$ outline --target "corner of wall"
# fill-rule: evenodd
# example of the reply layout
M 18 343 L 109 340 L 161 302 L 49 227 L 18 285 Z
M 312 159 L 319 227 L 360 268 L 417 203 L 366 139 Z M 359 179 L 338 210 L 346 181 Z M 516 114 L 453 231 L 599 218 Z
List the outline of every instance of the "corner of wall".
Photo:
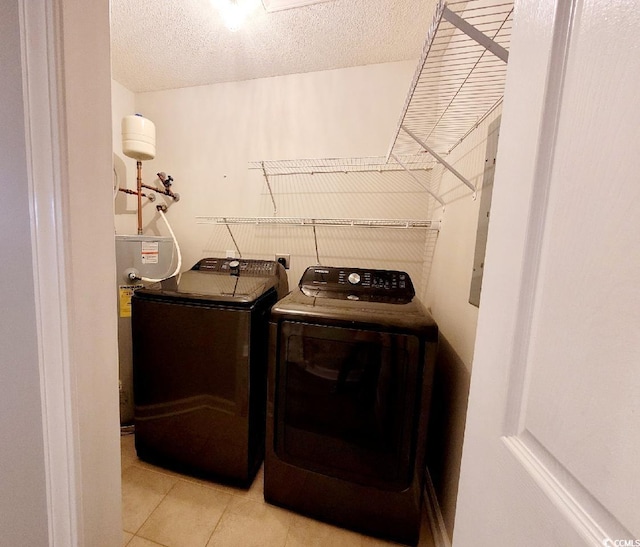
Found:
M 447 339 L 441 334 L 434 377 L 427 451 L 427 463 L 433 486 L 448 535 L 452 538 L 464 435 L 466 421 L 467 403 L 471 374 Z
M 436 362 L 427 463 L 448 536 L 452 538 L 454 522 L 469 390 L 478 314 L 478 308 L 469 303 L 469 296 L 474 258 L 481 187 L 484 173 L 488 131 L 491 124 L 501 113 L 499 107 L 448 154 L 447 160 L 478 187 L 478 196 L 474 199 L 471 191 L 441 166 L 434 168 L 432 175 L 432 186 L 446 203 L 442 213 L 441 228 L 433 247 L 425 249 L 425 263 L 429 273 L 420 293 L 425 305 L 439 325 L 440 343 Z

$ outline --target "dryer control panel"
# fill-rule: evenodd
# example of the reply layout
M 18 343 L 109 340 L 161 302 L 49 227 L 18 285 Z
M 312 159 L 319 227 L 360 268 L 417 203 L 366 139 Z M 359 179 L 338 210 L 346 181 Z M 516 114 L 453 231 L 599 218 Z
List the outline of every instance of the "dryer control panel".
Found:
M 194 265 L 191 269 L 206 272 L 229 274 L 239 274 L 251 276 L 268 276 L 277 275 L 278 271 L 278 264 L 274 261 L 246 259 L 224 258 L 204 258 Z
M 411 301 L 416 294 L 411 279 L 407 273 L 400 271 L 316 266 L 307 268 L 300 281 L 299 286 L 301 291 L 308 296 L 352 300 L 373 301 L 391 303 L 406 303 Z

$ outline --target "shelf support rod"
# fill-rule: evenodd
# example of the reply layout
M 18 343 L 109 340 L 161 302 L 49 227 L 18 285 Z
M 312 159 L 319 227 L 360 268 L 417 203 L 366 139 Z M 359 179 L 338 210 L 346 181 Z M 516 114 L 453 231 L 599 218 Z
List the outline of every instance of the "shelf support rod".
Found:
M 314 238 L 315 250 L 317 265 L 321 265 L 319 257 L 318 244 L 317 238 L 316 227 L 315 222 L 313 225 L 313 232 Z
M 408 168 L 405 164 L 401 161 L 392 153 L 390 155 L 392 159 L 398 163 L 409 175 L 412 178 L 430 195 L 444 207 L 445 206 L 445 202 L 420 181 Z
M 242 254 L 236 241 L 229 224 L 227 222 L 226 218 L 223 218 L 224 221 L 229 234 L 233 242 L 237 252 L 238 252 L 239 258 L 242 258 Z
M 266 170 L 264 163 L 262 160 L 261 165 L 262 169 L 265 180 L 271 199 L 273 206 L 273 213 L 275 217 L 277 214 L 277 208 L 275 200 L 273 194 L 272 190 Z
M 453 174 L 459 179 L 469 188 L 475 193 L 476 189 L 472 183 L 461 174 L 452 166 L 438 154 L 430 147 L 403 125 L 400 127 L 412 138 L 425 150 L 430 154 L 440 163 Z
M 445 6 L 443 14 L 443 18 L 456 27 L 504 62 L 508 63 L 509 52 L 499 44 L 487 36 L 447 7 Z

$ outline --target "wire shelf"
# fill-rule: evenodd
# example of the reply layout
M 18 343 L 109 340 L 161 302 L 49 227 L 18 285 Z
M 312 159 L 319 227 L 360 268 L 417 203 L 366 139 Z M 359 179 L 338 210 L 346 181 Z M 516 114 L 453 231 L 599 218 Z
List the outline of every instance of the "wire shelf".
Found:
M 423 51 L 411 84 L 387 157 L 373 157 L 256 161 L 249 163 L 249 168 L 262 170 L 272 201 L 275 216 L 278 210 L 268 177 L 283 175 L 311 175 L 325 173 L 408 171 L 431 170 L 438 161 L 475 193 L 476 188 L 467 178 L 448 163 L 445 157 L 502 102 L 506 77 L 508 53 L 511 38 L 514 0 L 439 0 L 423 47 Z M 430 195 L 444 206 L 443 199 L 425 188 Z
M 422 55 L 412 82 L 388 155 L 403 156 L 415 156 L 423 151 L 423 147 L 402 128 L 407 129 L 438 154 L 445 156 L 476 126 L 502 102 L 507 68 L 506 58 L 480 44 L 477 37 L 488 38 L 489 43 L 496 44 L 495 49 L 506 53 L 509 47 L 512 29 L 513 1 L 496 1 L 492 3 L 486 0 L 446 1 L 440 0 L 425 42 Z M 462 17 L 462 23 L 473 26 L 469 35 L 453 22 Z
M 262 170 L 265 175 L 269 176 L 292 175 L 309 175 L 327 173 L 372 172 L 405 171 L 404 167 L 392 158 L 388 161 L 386 157 L 378 157 L 340 158 L 310 159 L 288 160 L 255 161 L 249 163 L 249 169 Z M 411 156 L 401 155 L 397 158 L 411 171 L 429 170 L 434 167 L 435 161 L 428 154 L 421 152 Z
M 281 217 L 227 217 L 205 216 L 196 216 L 196 223 L 200 224 L 235 225 L 266 225 L 316 227 L 346 227 L 369 228 L 413 228 L 439 230 L 441 221 L 406 219 L 344 219 Z

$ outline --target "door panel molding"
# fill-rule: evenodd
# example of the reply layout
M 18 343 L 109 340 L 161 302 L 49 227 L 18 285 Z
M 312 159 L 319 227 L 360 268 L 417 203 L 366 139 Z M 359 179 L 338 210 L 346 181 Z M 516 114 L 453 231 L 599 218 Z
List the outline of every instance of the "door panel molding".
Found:
M 596 546 L 602 546 L 607 537 L 629 538 L 633 535 L 538 441 L 530 432 L 524 431 L 518 436 L 503 437 L 502 441 L 511 454 L 534 481 L 544 492 L 552 503 L 587 541 Z
M 530 338 L 536 303 L 538 276 L 544 236 L 551 179 L 563 92 L 563 88 L 570 46 L 570 42 L 577 5 L 583 0 L 559 1 L 556 7 L 556 22 L 553 33 L 547 80 L 539 141 L 541 145 L 538 150 L 535 169 L 523 257 L 522 279 L 520 284 L 519 299 L 514 336 L 513 355 L 511 361 L 504 430 L 506 436 L 516 435 L 524 429 L 527 386 L 531 371 L 528 360 Z

